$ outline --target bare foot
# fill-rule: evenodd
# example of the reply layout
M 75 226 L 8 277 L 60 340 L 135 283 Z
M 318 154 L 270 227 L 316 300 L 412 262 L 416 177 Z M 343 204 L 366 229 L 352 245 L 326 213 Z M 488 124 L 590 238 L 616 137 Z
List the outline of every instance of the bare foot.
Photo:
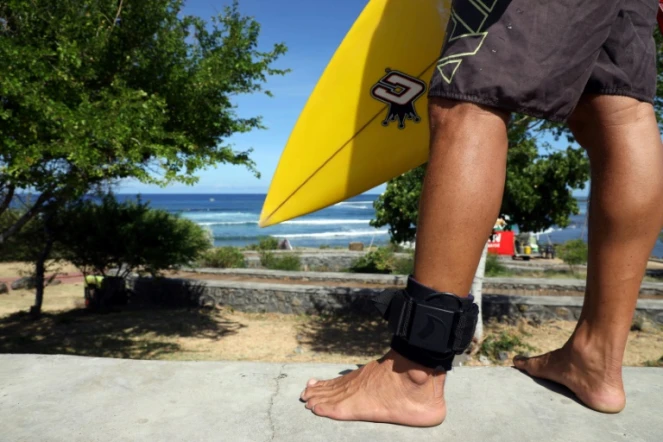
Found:
M 301 399 L 306 402 L 306 407 L 317 415 L 337 420 L 389 423 L 420 427 L 429 427 L 441 424 L 447 415 L 443 392 L 446 373 L 434 371 L 406 359 L 392 350 L 379 360 L 370 363 L 346 375 L 327 381 L 310 380 L 301 395 Z
M 533 358 L 515 357 L 514 362 L 515 367 L 526 372 L 531 376 L 551 380 L 567 387 L 587 406 L 597 411 L 607 413 L 618 413 L 625 408 L 625 396 L 621 373 L 621 362 L 613 360 L 606 362 L 606 358 L 593 354 L 585 346 L 583 350 L 573 349 L 573 344 L 568 343 L 562 348 Z

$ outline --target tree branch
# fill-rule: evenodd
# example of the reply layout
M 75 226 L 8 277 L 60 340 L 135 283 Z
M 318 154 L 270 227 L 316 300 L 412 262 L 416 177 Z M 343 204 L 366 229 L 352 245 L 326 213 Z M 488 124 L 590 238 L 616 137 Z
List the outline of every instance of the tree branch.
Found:
M 13 198 L 15 190 L 15 186 L 13 184 L 9 184 L 7 192 L 0 207 L 0 215 L 1 215 L 6 211 L 10 204 Z
M 119 18 L 120 17 L 123 5 L 123 0 L 120 0 L 119 3 L 118 9 L 114 20 L 112 24 L 111 30 L 111 34 L 116 25 Z
M 32 207 L 26 212 L 12 225 L 0 233 L 0 247 L 4 244 L 8 238 L 17 233 L 32 219 L 34 218 L 47 200 L 52 196 L 52 192 L 48 191 L 41 194 Z

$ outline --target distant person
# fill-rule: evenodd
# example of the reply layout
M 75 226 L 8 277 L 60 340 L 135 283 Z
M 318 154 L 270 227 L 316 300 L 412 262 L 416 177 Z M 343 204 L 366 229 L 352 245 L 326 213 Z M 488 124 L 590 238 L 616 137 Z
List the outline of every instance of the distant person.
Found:
M 287 238 L 285 239 L 283 239 L 279 244 L 279 249 L 284 250 L 292 250 L 292 247 Z
M 390 298 L 387 292 L 379 300 L 394 336 L 388 354 L 346 375 L 329 381 L 310 380 L 301 397 L 315 414 L 341 420 L 360 420 L 422 426 L 439 425 L 445 418 L 444 384 L 455 353 L 467 349 L 475 326 L 477 307 L 468 295 L 482 251 L 499 213 L 505 181 L 508 142 L 507 131 L 512 111 L 567 124 L 577 141 L 588 153 L 591 164 L 591 203 L 589 207 L 589 260 L 585 300 L 575 331 L 561 349 L 540 356 L 513 360 L 516 367 L 532 375 L 567 385 L 588 408 L 607 413 L 620 412 L 626 404 L 622 378 L 622 360 L 646 264 L 663 224 L 663 149 L 653 105 L 656 88 L 656 50 L 653 35 L 657 12 L 657 0 L 605 1 L 455 0 L 444 46 L 429 87 L 430 153 L 422 194 L 417 230 L 415 269 L 405 288 Z M 458 417 L 468 423 L 482 416 Z M 454 315 L 442 312 L 439 306 L 458 312 Z

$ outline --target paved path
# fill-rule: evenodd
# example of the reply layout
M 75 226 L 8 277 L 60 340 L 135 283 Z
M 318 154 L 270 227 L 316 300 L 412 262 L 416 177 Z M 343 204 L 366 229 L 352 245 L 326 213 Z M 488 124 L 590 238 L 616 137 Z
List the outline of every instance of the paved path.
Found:
M 663 370 L 658 368 L 625 368 L 625 381 L 628 397 L 627 409 L 619 415 L 606 415 L 591 411 L 547 384 L 543 385 L 512 368 L 462 367 L 454 369 L 447 383 L 446 394 L 450 409 L 444 425 L 428 429 L 415 429 L 401 426 L 355 422 L 338 422 L 313 416 L 297 399 L 309 376 L 330 377 L 355 366 L 308 364 L 276 364 L 241 362 L 183 362 L 139 361 L 59 356 L 0 355 L 0 441 L 114 441 L 418 441 L 464 441 L 547 441 L 610 441 L 663 441 Z

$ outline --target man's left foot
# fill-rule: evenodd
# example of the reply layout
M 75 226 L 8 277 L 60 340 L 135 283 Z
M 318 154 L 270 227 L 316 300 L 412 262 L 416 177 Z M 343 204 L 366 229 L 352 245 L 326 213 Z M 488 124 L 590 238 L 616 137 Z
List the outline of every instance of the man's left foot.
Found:
M 443 394 L 446 373 L 438 372 L 407 360 L 399 354 L 392 350 L 381 359 L 370 363 L 346 375 L 327 381 L 310 380 L 301 395 L 301 399 L 306 402 L 306 407 L 317 415 L 337 420 L 391 423 L 419 427 L 429 427 L 441 424 L 446 416 L 446 407 Z

